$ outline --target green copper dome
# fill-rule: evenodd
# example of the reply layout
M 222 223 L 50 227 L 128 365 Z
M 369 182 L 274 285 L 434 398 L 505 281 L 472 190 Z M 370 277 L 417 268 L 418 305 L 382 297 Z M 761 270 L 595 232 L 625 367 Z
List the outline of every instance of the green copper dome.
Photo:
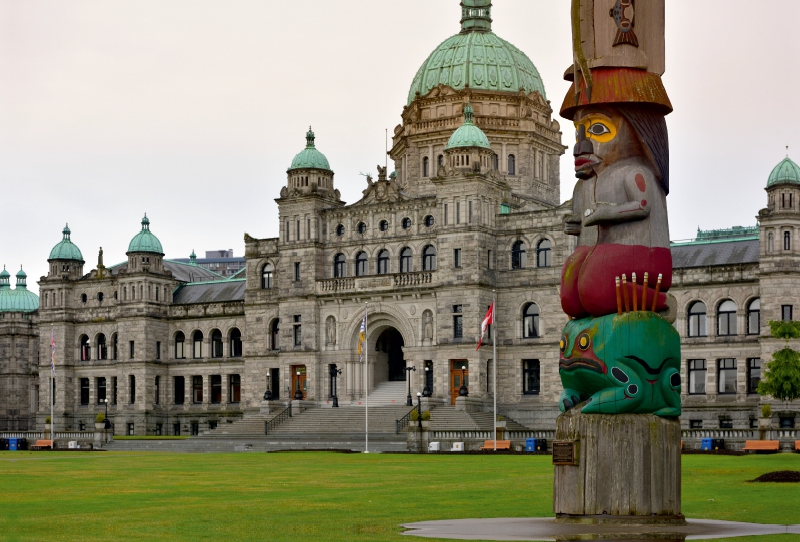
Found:
M 794 162 L 788 156 L 778 164 L 772 171 L 768 180 L 767 187 L 775 185 L 787 183 L 800 184 L 800 167 Z
M 139 252 L 163 254 L 162 245 L 156 236 L 151 233 L 150 228 L 150 222 L 145 213 L 145 215 L 141 222 L 142 228 L 141 230 L 131 241 L 128 248 L 128 252 Z
M 490 148 L 490 144 L 486 135 L 480 128 L 473 124 L 474 111 L 469 102 L 464 108 L 464 123 L 453 133 L 448 142 L 447 149 L 470 147 L 475 147 Z
M 315 148 L 315 135 L 310 126 L 306 135 L 307 143 L 306 148 L 295 156 L 289 169 L 289 171 L 297 169 L 317 169 L 330 170 L 329 162 L 325 156 Z
M 407 103 L 412 104 L 418 91 L 423 96 L 436 86 L 442 83 L 458 90 L 464 89 L 466 85 L 474 89 L 516 92 L 521 89 L 527 93 L 538 91 L 546 100 L 546 94 L 539 72 L 529 58 L 520 50 L 491 32 L 491 0 L 462 0 L 461 32 L 447 39 L 436 48 L 418 70 L 409 91 Z
M 26 283 L 27 275 L 22 269 L 16 274 L 17 280 L 16 288 L 12 290 L 9 283 L 10 274 L 4 269 L 0 274 L 0 312 L 31 312 L 36 311 L 39 307 L 39 299 L 37 295 L 32 292 L 28 291 Z
M 63 239 L 52 249 L 48 260 L 74 260 L 84 262 L 81 252 L 77 246 L 70 241 L 71 231 L 67 224 L 62 231 Z

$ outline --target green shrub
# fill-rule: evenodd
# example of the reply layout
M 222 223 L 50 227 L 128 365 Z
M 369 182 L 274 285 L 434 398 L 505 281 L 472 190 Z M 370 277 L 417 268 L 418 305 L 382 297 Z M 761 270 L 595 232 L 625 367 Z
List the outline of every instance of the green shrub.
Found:
M 427 410 L 422 413 L 422 420 L 424 421 L 428 421 L 431 419 L 431 415 L 429 410 Z
M 410 416 L 410 420 L 413 421 L 418 421 L 419 419 L 419 414 L 418 409 L 415 409 L 411 411 Z
M 45 423 L 47 424 L 51 424 L 52 423 L 50 415 L 49 417 L 48 415 L 45 419 Z
M 104 413 L 98 413 L 95 419 L 96 423 L 102 423 L 105 421 L 105 417 Z
M 767 404 L 763 404 L 761 408 L 762 417 L 765 418 L 771 418 L 772 414 L 772 412 L 771 405 Z

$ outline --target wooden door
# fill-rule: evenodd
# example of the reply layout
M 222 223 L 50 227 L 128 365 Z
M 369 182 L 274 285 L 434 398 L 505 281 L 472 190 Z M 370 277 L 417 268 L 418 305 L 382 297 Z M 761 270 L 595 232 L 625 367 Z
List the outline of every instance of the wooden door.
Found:
M 463 384 L 469 389 L 469 371 L 468 362 L 465 360 L 451 360 L 450 378 L 451 390 L 451 404 L 455 406 L 456 399 L 459 395 L 459 392 L 462 385 L 462 376 L 463 378 Z
M 305 366 L 292 366 L 292 387 L 290 400 L 294 400 L 296 392 L 299 388 L 303 394 L 303 399 L 305 399 L 307 394 L 307 389 L 306 370 Z

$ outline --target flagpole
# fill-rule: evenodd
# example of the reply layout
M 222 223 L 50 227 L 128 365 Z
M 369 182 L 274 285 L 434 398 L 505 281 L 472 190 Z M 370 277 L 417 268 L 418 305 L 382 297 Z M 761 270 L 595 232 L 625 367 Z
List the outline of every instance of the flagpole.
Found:
M 55 348 L 54 331 L 51 323 L 51 369 L 49 402 L 51 403 L 51 418 L 51 429 L 50 440 L 54 441 L 54 388 L 55 370 L 54 366 L 55 360 Z
M 493 386 L 493 397 L 494 419 L 494 432 L 493 439 L 495 452 L 497 449 L 497 386 L 497 366 L 496 333 L 496 290 L 493 290 L 492 317 L 493 353 L 493 366 L 492 364 L 493 376 L 492 380 Z
M 364 320 L 365 324 L 364 339 L 363 349 L 364 348 L 365 376 L 365 388 L 366 392 L 365 411 L 365 453 L 369 453 L 368 450 L 368 416 L 369 394 L 369 376 L 368 355 L 369 347 L 368 349 L 367 326 L 368 325 L 367 318 L 367 302 L 365 302 L 365 307 Z

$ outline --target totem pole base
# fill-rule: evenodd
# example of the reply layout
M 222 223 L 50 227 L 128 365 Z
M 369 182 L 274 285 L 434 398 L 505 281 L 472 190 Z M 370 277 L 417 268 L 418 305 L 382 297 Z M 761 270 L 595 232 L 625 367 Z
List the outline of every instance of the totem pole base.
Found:
M 558 523 L 631 524 L 661 524 L 684 525 L 685 519 L 681 512 L 681 435 L 679 422 L 648 414 L 603 415 L 580 413 L 583 404 L 558 417 L 555 444 L 565 441 L 567 450 L 574 449 L 577 465 L 560 465 L 554 447 L 554 510 Z

